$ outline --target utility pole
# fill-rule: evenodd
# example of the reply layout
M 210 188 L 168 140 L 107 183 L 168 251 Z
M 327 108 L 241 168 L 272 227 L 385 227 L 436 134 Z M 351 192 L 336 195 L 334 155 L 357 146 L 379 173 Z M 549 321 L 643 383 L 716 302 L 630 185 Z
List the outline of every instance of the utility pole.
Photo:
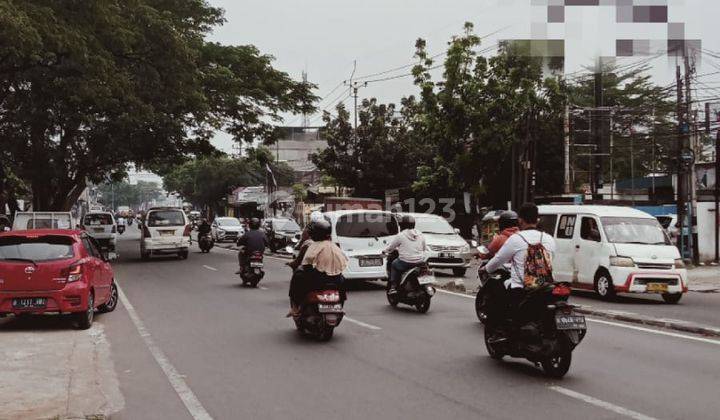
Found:
M 569 104 L 566 104 L 565 108 L 564 121 L 564 194 L 571 194 L 570 165 L 570 113 Z
M 714 192 L 715 203 L 714 212 L 714 231 L 715 239 L 714 243 L 715 247 L 715 255 L 714 259 L 715 263 L 720 263 L 720 181 L 720 128 L 716 134 L 715 149 L 715 169 Z M 710 103 L 706 102 L 705 107 L 705 126 L 706 134 L 709 138 L 711 134 L 711 110 Z
M 683 111 L 683 79 L 682 81 L 680 66 L 676 64 L 676 78 L 677 96 L 676 111 L 678 123 L 678 138 L 676 146 L 676 158 L 677 184 L 676 188 L 677 192 L 676 198 L 677 202 L 677 208 L 679 236 L 679 247 L 680 251 L 683 256 L 685 248 L 685 239 L 684 232 L 686 211 L 685 210 L 685 174 L 682 154 L 684 146 L 684 133 L 686 125 L 685 119 L 685 115 Z
M 693 263 L 697 265 L 699 262 L 699 248 L 697 226 L 697 204 L 695 158 L 690 165 L 689 183 L 690 213 L 690 239 L 692 247 L 692 255 Z M 688 119 L 692 118 L 692 137 L 689 136 L 689 145 L 692 152 L 693 156 L 697 156 L 696 142 L 697 136 L 697 117 L 692 111 L 691 80 L 691 76 L 694 71 L 690 64 L 689 51 L 686 49 L 684 56 L 685 77 L 686 101 L 686 115 Z
M 352 81 L 356 70 L 356 61 L 354 61 L 354 66 L 353 71 L 349 80 L 344 82 L 345 86 L 349 86 L 352 91 L 352 95 L 354 99 L 354 128 L 357 129 L 358 123 L 358 94 L 359 88 L 365 87 L 369 86 L 367 82 L 362 82 Z
M 598 66 L 598 70 L 595 74 L 594 82 L 595 100 L 595 106 L 594 115 L 595 121 L 593 125 L 594 130 L 594 143 L 597 145 L 599 153 L 604 153 L 601 147 L 602 143 L 603 130 L 601 125 L 603 112 L 599 109 L 603 107 L 604 102 L 603 95 L 603 71 L 600 63 Z M 598 189 L 602 175 L 603 162 L 601 156 L 592 156 L 591 161 L 594 166 L 591 181 L 591 188 L 593 200 L 598 200 L 599 198 Z

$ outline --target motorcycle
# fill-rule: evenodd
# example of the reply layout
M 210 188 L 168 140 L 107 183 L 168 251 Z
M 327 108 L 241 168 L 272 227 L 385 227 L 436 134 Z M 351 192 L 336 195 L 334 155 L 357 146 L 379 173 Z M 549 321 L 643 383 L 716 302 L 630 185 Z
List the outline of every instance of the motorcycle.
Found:
M 118 225 L 117 228 L 117 232 L 122 235 L 125 231 L 126 229 L 125 225 Z
M 489 274 L 482 270 L 478 270 L 480 285 L 476 299 L 476 314 L 485 327 L 484 337 L 487 350 L 491 358 L 499 360 L 506 356 L 527 359 L 543 369 L 546 375 L 556 378 L 562 378 L 568 371 L 571 364 L 573 351 L 585 337 L 587 330 L 585 317 L 574 312 L 575 307 L 567 302 L 571 292 L 569 285 L 564 283 L 546 284 L 535 290 L 529 291 L 518 309 L 518 313 L 524 313 L 524 320 L 519 323 L 509 319 L 500 319 L 496 322 L 488 322 L 494 310 L 491 305 L 499 300 L 504 302 L 504 298 L 496 293 L 504 293 L 504 285 L 490 284 L 509 278 L 509 271 L 503 270 Z M 481 263 L 481 268 L 488 262 Z
M 203 253 L 209 253 L 210 251 L 214 246 L 214 241 L 212 238 L 211 234 L 207 233 L 209 234 L 202 235 L 199 239 L 198 244 L 200 248 Z
M 263 266 L 264 268 L 263 257 L 264 259 L 263 253 L 258 251 L 253 253 L 245 258 L 246 262 L 240 271 L 240 276 L 242 280 L 242 285 L 245 286 L 257 287 L 258 284 L 264 276 Z M 245 252 L 241 250 L 240 252 Z
M 390 282 L 388 279 L 386 290 L 387 300 L 392 307 L 396 307 L 400 302 L 415 307 L 418 312 L 425 313 L 429 311 L 432 297 L 436 294 L 434 273 L 430 270 L 426 264 L 410 269 L 402 275 L 399 286 L 397 288 L 396 293 L 390 294 Z M 394 252 L 388 256 L 387 266 L 388 278 L 390 277 L 390 273 L 392 261 L 397 258 L 397 252 Z
M 293 317 L 298 332 L 302 335 L 309 335 L 321 341 L 329 341 L 332 337 L 335 329 L 340 323 L 344 315 L 344 303 L 339 288 L 334 284 L 327 284 L 319 290 L 309 292 L 303 301 L 300 305 L 299 315 Z

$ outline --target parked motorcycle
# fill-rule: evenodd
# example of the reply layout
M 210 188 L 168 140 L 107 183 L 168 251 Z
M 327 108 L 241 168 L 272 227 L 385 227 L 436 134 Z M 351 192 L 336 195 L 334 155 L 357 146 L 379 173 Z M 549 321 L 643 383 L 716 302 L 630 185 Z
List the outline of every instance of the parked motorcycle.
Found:
M 338 289 L 337 285 L 331 284 L 323 286 L 322 290 L 312 291 L 307 294 L 300 306 L 300 315 L 294 317 L 293 319 L 300 334 L 307 334 L 321 341 L 327 341 L 331 339 L 335 329 L 340 323 L 344 315 L 344 305 L 341 293 Z
M 523 314 L 523 322 L 515 322 L 509 319 L 499 319 L 494 322 L 488 322 L 496 309 L 492 305 L 499 301 L 504 302 L 503 297 L 496 294 L 505 292 L 503 285 L 493 284 L 491 282 L 501 282 L 509 277 L 509 273 L 501 271 L 489 274 L 483 270 L 479 270 L 480 287 L 476 299 L 476 314 L 485 327 L 484 337 L 488 354 L 494 359 L 501 359 L 506 355 L 517 358 L 524 358 L 542 367 L 547 376 L 561 378 L 569 371 L 572 358 L 572 352 L 586 335 L 587 329 L 585 317 L 574 312 L 574 306 L 567 303 L 571 292 L 569 285 L 562 283 L 547 284 L 528 293 L 517 312 Z
M 248 285 L 252 287 L 257 287 L 258 284 L 264 276 L 263 266 L 264 267 L 263 259 L 264 257 L 262 252 L 255 252 L 247 257 L 244 265 L 240 271 L 240 276 L 242 280 L 242 285 L 244 286 Z
M 424 264 L 413 268 L 402 274 L 400 283 L 395 293 L 390 294 L 390 281 L 388 281 L 386 290 L 387 300 L 391 306 L 396 307 L 400 302 L 415 307 L 419 313 L 425 313 L 429 310 L 432 298 L 435 294 L 436 290 L 434 286 L 435 280 L 434 273 Z M 388 255 L 387 269 L 389 278 L 392 261 L 397 258 L 397 251 Z
M 210 251 L 214 246 L 214 241 L 212 238 L 211 234 L 207 233 L 209 234 L 202 235 L 199 239 L 198 245 L 203 253 L 209 253 Z

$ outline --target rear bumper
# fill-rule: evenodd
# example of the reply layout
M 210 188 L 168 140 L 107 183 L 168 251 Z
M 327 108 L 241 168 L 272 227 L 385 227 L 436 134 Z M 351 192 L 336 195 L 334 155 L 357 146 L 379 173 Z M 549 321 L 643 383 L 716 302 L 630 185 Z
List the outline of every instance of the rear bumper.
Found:
M 656 283 L 667 284 L 667 293 L 675 294 L 687 292 L 687 271 L 683 269 L 675 270 L 660 270 L 656 271 L 650 270 L 645 270 L 629 267 L 612 267 L 610 271 L 615 284 L 615 291 L 619 293 L 656 293 L 647 291 L 649 283 Z
M 62 290 L 44 291 L 22 291 L 0 292 L 0 314 L 6 314 L 11 313 L 16 315 L 26 313 L 38 314 L 51 313 L 62 313 L 83 312 L 87 307 L 89 294 L 87 285 L 81 282 L 67 284 Z M 12 305 L 12 300 L 16 298 L 32 298 L 39 297 L 47 298 L 47 307 L 38 309 L 15 309 Z
M 370 279 L 372 280 L 377 279 L 387 280 L 386 259 L 378 255 L 368 255 L 366 256 L 350 256 L 348 259 L 348 266 L 343 273 L 345 279 L 353 280 Z M 365 267 L 360 267 L 360 257 L 373 257 L 382 258 L 383 265 L 379 266 Z
M 189 249 L 190 243 L 190 237 L 183 237 L 181 238 L 171 238 L 167 239 L 163 238 L 159 238 L 143 239 L 142 246 L 144 250 L 156 253 L 168 252 L 176 252 Z
M 467 268 L 470 266 L 472 254 L 461 252 L 442 252 L 445 254 L 450 254 L 449 257 L 445 255 L 441 259 L 440 252 L 430 251 L 426 251 L 426 257 L 428 266 L 432 268 Z

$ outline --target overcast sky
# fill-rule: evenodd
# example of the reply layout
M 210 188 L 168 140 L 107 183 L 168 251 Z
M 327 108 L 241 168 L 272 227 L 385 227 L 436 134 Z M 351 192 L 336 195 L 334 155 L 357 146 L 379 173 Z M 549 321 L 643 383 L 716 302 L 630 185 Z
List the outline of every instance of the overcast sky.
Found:
M 307 70 L 310 81 L 318 85 L 317 95 L 322 97 L 351 76 L 353 61 L 357 60 L 356 76 L 381 72 L 412 63 L 415 39 L 426 38 L 431 53 L 443 52 L 450 37 L 461 32 L 464 21 L 474 22 L 478 36 L 500 31 L 484 40 L 484 46 L 491 46 L 500 39 L 526 39 L 531 37 L 533 23 L 547 22 L 547 7 L 531 6 L 541 0 L 243 0 L 208 0 L 211 4 L 225 9 L 227 23 L 213 32 L 212 39 L 227 44 L 255 44 L 262 52 L 276 57 L 275 66 L 299 79 L 303 70 Z M 564 24 L 552 24 L 548 26 L 547 38 L 566 38 L 566 72 L 572 73 L 592 64 L 598 55 L 615 55 L 615 39 L 667 39 L 667 24 L 615 24 L 615 6 L 596 7 L 567 7 Z M 720 30 L 717 25 L 720 15 L 720 0 L 634 0 L 639 5 L 669 4 L 669 21 L 686 23 L 686 38 L 703 40 L 703 48 L 720 52 Z M 416 93 L 410 77 L 375 83 L 360 91 L 362 97 L 376 97 L 385 102 L 396 102 L 404 96 Z M 674 73 L 674 64 L 664 56 L 652 61 L 658 82 L 665 84 Z M 345 97 L 341 88 L 324 98 L 321 109 Z M 719 71 L 720 59 L 715 59 L 713 68 L 704 57 L 699 74 Z M 711 87 L 720 87 L 720 77 L 713 76 L 702 79 Z M 216 144 L 227 151 L 231 142 L 222 135 Z M 288 117 L 286 124 L 300 125 L 300 118 Z M 403 75 L 409 69 L 402 69 L 384 76 Z M 632 63 L 634 59 L 621 59 L 618 64 Z M 319 116 L 311 119 L 313 125 L 320 124 Z

